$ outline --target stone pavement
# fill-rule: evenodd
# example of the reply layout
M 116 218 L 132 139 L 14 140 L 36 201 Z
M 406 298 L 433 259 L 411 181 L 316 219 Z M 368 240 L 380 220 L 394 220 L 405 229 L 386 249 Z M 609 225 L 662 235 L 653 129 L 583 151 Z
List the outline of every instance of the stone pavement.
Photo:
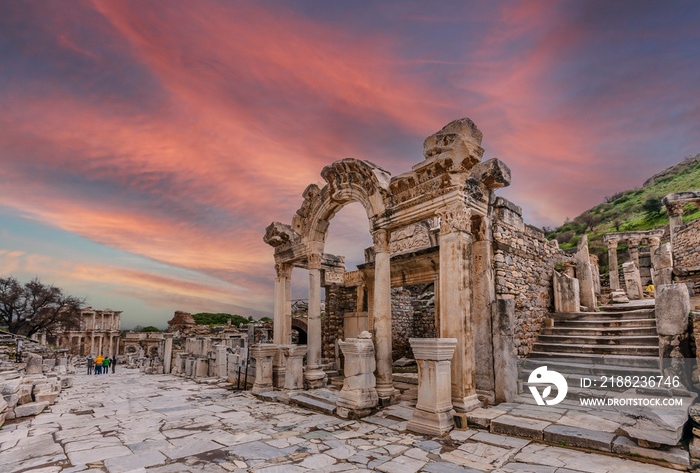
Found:
M 62 392 L 58 402 L 39 416 L 3 427 L 0 431 L 0 471 L 4 473 L 32 472 L 37 473 L 101 472 L 116 473 L 256 472 L 265 473 L 328 472 L 360 472 L 411 473 L 420 471 L 434 473 L 483 472 L 506 473 L 659 473 L 677 471 L 628 459 L 561 448 L 477 430 L 455 431 L 445 437 L 434 439 L 401 431 L 405 422 L 389 423 L 385 426 L 366 422 L 348 421 L 296 407 L 258 400 L 248 393 L 233 393 L 216 385 L 201 384 L 169 375 L 145 375 L 118 367 L 118 374 L 99 376 L 77 375 L 73 388 Z

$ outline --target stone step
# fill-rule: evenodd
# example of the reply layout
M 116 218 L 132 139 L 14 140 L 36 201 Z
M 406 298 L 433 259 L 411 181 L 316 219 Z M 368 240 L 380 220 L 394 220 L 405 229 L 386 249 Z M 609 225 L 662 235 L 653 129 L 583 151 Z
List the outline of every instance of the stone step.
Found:
M 657 335 L 627 336 L 592 336 L 573 334 L 560 335 L 540 334 L 538 338 L 538 342 L 543 343 L 551 343 L 558 344 L 562 343 L 569 344 L 595 345 L 612 346 L 629 346 L 629 345 L 654 347 L 658 348 L 659 344 L 659 339 Z
M 612 375 L 596 375 L 576 374 L 568 373 L 557 370 L 567 381 L 569 392 L 573 394 L 593 394 L 605 397 L 606 392 L 620 393 L 626 391 L 634 386 L 635 379 L 629 374 L 623 375 L 619 373 L 620 379 Z M 519 379 L 523 387 L 523 392 L 528 384 L 529 375 L 531 371 L 522 371 Z M 660 373 L 649 370 L 645 370 L 643 375 L 648 377 L 661 374 Z M 642 385 L 642 379 L 640 375 L 637 385 Z M 628 384 L 626 380 L 627 376 L 630 376 Z
M 289 401 L 291 404 L 295 404 L 319 412 L 330 415 L 335 414 L 336 404 L 331 402 L 327 399 L 322 398 L 307 394 L 307 392 L 304 392 L 296 394 L 290 396 Z
M 529 359 L 534 361 L 538 359 L 542 360 L 542 364 L 548 364 L 552 361 L 571 361 L 578 360 L 579 362 L 604 365 L 609 365 L 621 367 L 629 367 L 650 368 L 659 369 L 659 362 L 658 353 L 654 356 L 624 355 L 615 355 L 613 354 L 599 355 L 587 353 L 573 352 L 543 351 L 534 350 L 530 352 Z
M 343 376 L 335 376 L 329 378 L 329 384 L 339 389 L 343 387 L 345 377 Z
M 589 319 L 616 320 L 641 319 L 655 319 L 655 314 L 654 310 L 633 310 L 635 311 L 617 312 L 605 312 L 601 311 L 597 312 L 573 312 L 549 314 L 555 321 L 560 320 L 585 320 Z
M 655 299 L 649 299 L 645 300 L 630 301 L 629 303 L 619 304 L 615 304 L 607 306 L 600 306 L 601 311 L 621 312 L 628 311 L 634 311 L 642 309 L 653 309 L 655 305 Z
M 658 336 L 655 327 L 629 327 L 607 328 L 602 329 L 585 327 L 565 327 L 556 326 L 552 327 L 542 328 L 541 335 L 560 335 L 583 336 L 613 337 L 630 336 Z
M 525 359 L 520 368 L 521 372 L 529 372 L 541 366 L 545 365 L 549 368 L 559 372 L 565 375 L 570 374 L 594 376 L 649 376 L 659 374 L 659 364 L 658 360 L 654 363 L 648 363 L 651 358 L 643 357 L 646 366 L 619 366 L 612 364 L 606 364 L 597 358 L 583 359 L 566 359 L 562 360 L 546 359 Z
M 617 320 L 595 319 L 588 319 L 586 320 L 555 320 L 553 327 L 560 327 L 585 328 L 596 328 L 600 329 L 609 328 L 618 328 L 649 327 L 656 328 L 656 319 L 635 319 Z
M 659 357 L 659 350 L 658 346 L 620 345 L 609 345 L 554 343 L 538 342 L 533 344 L 533 350 L 537 352 L 579 353 L 581 354 L 614 355 L 625 355 Z

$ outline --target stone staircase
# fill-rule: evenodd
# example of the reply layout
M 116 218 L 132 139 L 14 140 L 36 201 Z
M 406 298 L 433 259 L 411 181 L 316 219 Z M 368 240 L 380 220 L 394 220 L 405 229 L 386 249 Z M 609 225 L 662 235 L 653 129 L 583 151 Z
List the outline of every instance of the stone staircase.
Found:
M 543 365 L 560 373 L 567 379 L 570 393 L 585 393 L 604 397 L 630 389 L 624 385 L 620 386 L 615 383 L 606 383 L 604 377 L 645 377 L 660 375 L 659 341 L 653 307 L 636 308 L 628 306 L 600 312 L 560 313 L 552 315 L 552 324 L 542 329 L 527 359 L 522 361 L 519 376 L 523 392 L 530 373 L 535 369 Z M 593 380 L 587 387 L 584 379 Z

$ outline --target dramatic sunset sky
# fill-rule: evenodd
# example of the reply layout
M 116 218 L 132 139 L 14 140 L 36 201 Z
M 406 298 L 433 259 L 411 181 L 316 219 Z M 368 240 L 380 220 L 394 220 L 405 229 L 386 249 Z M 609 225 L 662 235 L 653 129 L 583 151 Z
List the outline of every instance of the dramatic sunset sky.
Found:
M 558 225 L 617 191 L 641 185 L 645 178 L 700 150 L 700 3 L 696 1 L 482 2 L 172 1 L 61 0 L 57 1 L 3 1 L 0 5 L 0 274 L 57 284 L 94 307 L 124 310 L 123 327 L 154 324 L 162 328 L 175 310 L 232 312 L 258 317 L 272 313 L 273 274 L 272 249 L 262 242 L 265 227 L 273 220 L 289 223 L 307 184 L 319 181 L 322 167 L 336 160 L 349 157 L 371 160 L 396 175 L 422 160 L 422 140 L 455 118 L 471 117 L 484 134 L 485 158 L 498 157 L 512 168 L 513 184 L 499 193 L 523 207 L 526 219 L 535 225 Z M 346 255 L 352 268 L 370 242 L 362 207 L 348 205 L 332 222 L 327 252 Z M 304 273 L 296 271 L 294 297 L 304 297 Z

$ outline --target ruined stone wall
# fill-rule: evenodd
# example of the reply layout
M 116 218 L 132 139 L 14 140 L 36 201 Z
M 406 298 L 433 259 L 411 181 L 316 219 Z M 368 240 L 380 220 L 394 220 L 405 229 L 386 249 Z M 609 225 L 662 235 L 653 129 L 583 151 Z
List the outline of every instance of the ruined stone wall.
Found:
M 553 302 L 552 280 L 554 268 L 558 263 L 573 262 L 572 258 L 559 249 L 556 241 L 549 242 L 540 229 L 524 224 L 521 215 L 521 209 L 504 199 L 498 198 L 495 205 L 496 209 L 493 228 L 494 265 L 497 295 L 513 295 L 515 304 L 514 342 L 518 356 L 523 357 L 529 353 L 547 314 L 552 310 Z
M 325 314 L 322 320 L 322 356 L 330 360 L 335 359 L 335 341 L 339 338 L 343 338 L 344 313 L 349 312 L 355 312 L 357 309 L 357 288 L 353 286 L 349 287 L 334 285 L 326 287 L 325 302 Z
M 392 288 L 391 300 L 392 306 L 392 356 L 394 361 L 402 357 L 413 358 L 413 354 L 409 342 L 409 338 L 431 338 L 436 337 L 435 316 L 432 293 L 424 294 L 426 285 L 409 286 Z
M 674 235 L 673 251 L 674 257 L 674 265 L 676 269 L 685 270 L 692 268 L 696 268 L 700 267 L 700 219 L 696 219 L 685 226 Z
M 425 292 L 427 285 L 415 285 L 411 286 L 392 288 L 391 298 L 392 308 L 392 343 L 393 361 L 403 357 L 414 358 L 409 343 L 409 338 L 423 338 L 436 337 L 435 314 L 434 309 L 433 292 Z M 331 360 L 335 358 L 335 340 L 344 337 L 343 333 L 344 317 L 345 312 L 357 312 L 357 287 L 326 286 L 326 312 L 322 321 L 323 357 Z

